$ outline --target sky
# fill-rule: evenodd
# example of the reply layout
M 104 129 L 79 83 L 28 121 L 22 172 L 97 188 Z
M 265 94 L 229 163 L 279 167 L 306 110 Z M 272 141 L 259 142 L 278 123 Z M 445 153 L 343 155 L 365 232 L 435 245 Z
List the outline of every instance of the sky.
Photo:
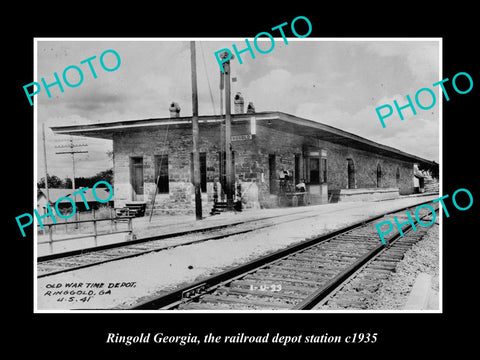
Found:
M 440 42 L 436 39 L 366 39 L 362 40 L 306 38 L 288 38 L 288 45 L 281 38 L 276 38 L 274 50 L 264 55 L 254 49 L 255 59 L 247 52 L 241 53 L 242 65 L 237 57 L 231 61 L 231 74 L 238 79 L 232 83 L 232 96 L 237 92 L 241 92 L 246 104 L 253 101 L 256 111 L 280 111 L 329 125 L 426 159 L 439 162 L 440 89 L 431 85 L 443 78 L 440 72 Z M 37 51 L 35 82 L 44 77 L 47 84 L 53 83 L 55 71 L 62 81 L 64 92 L 56 85 L 50 87 L 51 99 L 43 88 L 34 98 L 37 124 L 37 179 L 45 176 L 42 135 L 42 124 L 45 124 L 45 131 L 48 173 L 63 178 L 72 176 L 72 155 L 56 154 L 64 149 L 71 137 L 54 135 L 50 126 L 89 124 L 93 123 L 169 117 L 169 104 L 174 101 L 181 106 L 181 116 L 192 116 L 190 39 L 129 39 L 125 41 L 105 39 L 98 40 L 40 39 L 36 41 Z M 219 114 L 220 99 L 219 80 L 220 69 L 214 55 L 216 51 L 226 48 L 233 52 L 232 43 L 240 50 L 246 47 L 244 38 L 225 39 L 196 39 L 199 115 Z M 112 161 L 106 154 L 112 147 L 112 141 L 81 137 L 73 137 L 73 143 L 79 145 L 76 150 L 89 152 L 75 155 L 76 177 L 87 177 L 112 167 Z M 415 93 L 422 88 L 430 88 L 436 96 L 437 102 L 430 110 L 422 110 L 415 103 L 416 115 L 409 109 L 402 110 L 404 121 L 396 113 L 385 120 L 386 128 L 381 125 L 374 108 L 397 101 L 400 107 L 407 104 L 407 93 L 414 102 Z M 62 80 L 63 70 L 73 64 L 82 70 L 83 80 L 78 87 L 68 87 Z M 100 64 L 100 55 L 106 50 L 115 50 L 122 60 L 116 71 L 105 71 Z M 113 53 L 106 53 L 103 59 L 106 67 L 113 68 L 118 63 Z M 75 69 L 67 71 L 67 80 L 74 84 L 80 81 Z M 418 101 L 426 107 L 433 101 L 427 92 L 423 92 Z M 98 77 L 94 78 L 88 65 L 80 61 L 96 56 L 91 62 Z M 266 42 L 258 41 L 259 47 L 265 50 L 272 46 L 267 37 Z

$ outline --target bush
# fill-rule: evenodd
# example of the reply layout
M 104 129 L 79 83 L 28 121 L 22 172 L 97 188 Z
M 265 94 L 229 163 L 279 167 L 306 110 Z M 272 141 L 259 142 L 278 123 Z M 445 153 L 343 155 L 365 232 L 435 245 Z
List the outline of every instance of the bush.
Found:
M 115 217 L 114 212 L 111 207 L 105 204 L 101 204 L 95 211 L 95 218 L 98 219 L 108 219 L 112 217 L 112 213 Z

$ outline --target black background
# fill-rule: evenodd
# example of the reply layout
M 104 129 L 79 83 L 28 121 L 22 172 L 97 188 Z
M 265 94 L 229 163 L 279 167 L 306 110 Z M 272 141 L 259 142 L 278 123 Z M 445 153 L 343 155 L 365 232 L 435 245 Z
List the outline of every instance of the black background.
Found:
M 49 4 L 26 7 L 16 13 L 10 10 L 12 19 L 3 23 L 4 46 L 3 73 L 8 82 L 3 88 L 4 123 L 3 138 L 4 186 L 3 219 L 7 229 L 3 247 L 6 267 L 3 272 L 2 294 L 5 318 L 2 324 L 8 335 L 4 342 L 15 354 L 22 355 L 29 353 L 38 358 L 88 356 L 94 358 L 119 354 L 137 356 L 147 352 L 161 358 L 168 352 L 184 353 L 203 350 L 217 358 L 245 352 L 259 356 L 267 356 L 276 352 L 298 354 L 308 350 L 316 357 L 349 350 L 353 355 L 374 354 L 384 357 L 394 354 L 408 356 L 439 355 L 452 348 L 459 356 L 475 343 L 474 331 L 469 328 L 476 305 L 474 268 L 477 254 L 472 249 L 478 239 L 475 230 L 474 213 L 478 205 L 478 151 L 474 151 L 478 118 L 475 106 L 478 100 L 478 53 L 473 13 L 477 11 L 470 1 L 471 7 L 432 8 L 422 9 L 416 4 L 402 3 L 369 7 L 363 3 L 353 6 L 343 3 L 335 9 L 319 5 L 315 7 L 292 3 L 266 5 L 266 12 L 246 4 L 211 3 L 193 7 L 187 3 L 178 3 L 169 7 L 162 3 L 112 3 L 102 8 L 98 4 L 88 3 L 70 6 Z M 250 37 L 301 15 L 308 17 L 314 29 L 310 37 L 443 37 L 443 77 L 451 80 L 455 74 L 462 71 L 470 74 L 474 82 L 473 91 L 460 96 L 447 84 L 451 101 L 443 103 L 443 192 L 450 195 L 459 188 L 466 188 L 473 194 L 474 204 L 468 211 L 460 212 L 447 200 L 451 216 L 444 219 L 443 248 L 443 314 L 154 314 L 33 314 L 33 250 L 31 229 L 23 239 L 15 222 L 15 216 L 33 210 L 33 152 L 33 110 L 26 99 L 22 86 L 33 81 L 33 37 L 229 37 Z M 184 335 L 235 335 L 240 332 L 250 335 L 276 334 L 291 335 L 329 334 L 346 336 L 358 332 L 378 333 L 378 342 L 368 345 L 276 345 L 179 345 L 140 344 L 127 347 L 120 344 L 105 344 L 107 332 L 117 332 L 123 335 L 135 335 L 144 332 Z

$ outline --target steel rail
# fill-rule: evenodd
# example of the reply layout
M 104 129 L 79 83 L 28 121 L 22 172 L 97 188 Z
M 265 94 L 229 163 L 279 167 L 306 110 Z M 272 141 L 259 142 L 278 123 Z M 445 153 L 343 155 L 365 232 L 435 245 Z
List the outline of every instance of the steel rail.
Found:
M 139 250 L 133 253 L 106 258 L 102 260 L 94 261 L 84 264 L 78 265 L 44 273 L 44 274 L 37 275 L 37 278 L 41 278 L 58 274 L 72 271 L 94 266 L 110 262 L 117 261 L 140 256 L 150 253 L 162 251 L 182 246 L 186 246 L 212 240 L 217 240 L 232 236 L 243 234 L 278 225 L 279 224 L 269 224 L 251 229 L 246 229 L 225 234 L 216 235 L 177 244 L 168 245 L 145 250 Z M 305 219 L 318 216 L 318 214 L 307 216 L 301 219 Z M 285 221 L 284 223 L 301 220 L 297 218 Z M 59 259 L 64 259 L 69 257 L 62 257 Z M 247 221 L 249 222 L 258 221 L 258 220 Z M 289 214 L 293 216 L 297 214 Z
M 266 265 L 283 258 L 288 257 L 295 253 L 326 241 L 339 235 L 344 234 L 358 227 L 368 224 L 385 216 L 394 213 L 427 203 L 429 203 L 433 200 L 423 202 L 398 209 L 360 221 L 343 228 L 335 230 L 326 234 L 292 245 L 272 253 L 263 256 L 232 269 L 229 269 L 209 277 L 184 286 L 166 294 L 145 301 L 136 305 L 130 309 L 135 310 L 169 309 L 185 301 L 183 295 L 198 288 L 203 288 L 203 292 L 192 296 L 188 300 L 192 300 L 212 291 L 219 287 L 236 279 L 258 270 Z M 373 250 L 376 252 L 380 251 L 383 247 L 388 246 L 381 243 Z M 369 260 L 365 256 L 358 260 L 358 263 L 364 263 Z M 347 270 L 344 274 L 338 274 L 338 278 L 346 276 Z
M 385 250 L 387 249 L 401 237 L 400 233 L 397 229 L 392 237 L 391 237 L 386 245 L 381 244 L 373 249 L 368 253 L 363 256 L 332 279 L 323 287 L 313 293 L 300 303 L 295 306 L 292 310 L 310 310 L 314 307 L 327 296 L 330 295 L 333 290 L 343 285 L 344 282 L 360 269 L 368 262 L 372 260 Z M 405 229 L 401 229 L 404 235 L 408 234 L 412 232 L 412 226 L 410 223 Z M 421 219 L 431 215 L 427 214 L 421 217 Z M 434 210 L 437 212 L 438 208 Z M 419 223 L 416 220 L 415 223 Z
M 286 216 L 290 216 L 307 212 L 311 212 L 313 210 L 306 210 L 299 212 L 272 216 L 261 218 L 239 221 L 237 222 L 196 229 L 192 229 L 158 235 L 120 242 L 86 248 L 41 256 L 37 257 L 37 262 L 43 262 L 56 259 L 100 251 L 133 245 L 180 236 L 196 233 L 218 230 L 232 226 L 236 226 L 252 222 L 272 219 Z
M 198 239 L 182 243 L 176 244 L 167 245 L 163 247 L 158 247 L 150 249 L 144 250 L 140 250 L 136 252 L 129 254 L 114 257 L 79 265 L 66 268 L 41 274 L 36 277 L 40 278 L 81 269 L 98 265 L 110 262 L 117 261 L 140 256 L 150 253 L 157 252 L 174 248 L 182 246 L 186 246 L 212 240 L 217 240 L 232 236 L 243 234 L 251 232 L 278 225 L 279 224 L 269 224 L 258 227 L 252 229 L 248 229 L 237 231 L 232 233 L 216 235 L 201 239 Z M 312 215 L 302 218 L 304 219 L 312 217 L 316 217 L 319 215 Z M 297 221 L 301 219 L 294 219 L 285 222 Z

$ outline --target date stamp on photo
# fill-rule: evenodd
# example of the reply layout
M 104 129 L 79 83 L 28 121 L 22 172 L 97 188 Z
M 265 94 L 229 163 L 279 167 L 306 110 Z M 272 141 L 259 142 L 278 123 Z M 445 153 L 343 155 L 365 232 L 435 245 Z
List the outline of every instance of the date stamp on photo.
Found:
M 250 284 L 250 286 L 249 287 L 251 291 L 267 291 L 278 292 L 282 290 L 282 285 L 280 284 L 265 284 L 257 285 Z

